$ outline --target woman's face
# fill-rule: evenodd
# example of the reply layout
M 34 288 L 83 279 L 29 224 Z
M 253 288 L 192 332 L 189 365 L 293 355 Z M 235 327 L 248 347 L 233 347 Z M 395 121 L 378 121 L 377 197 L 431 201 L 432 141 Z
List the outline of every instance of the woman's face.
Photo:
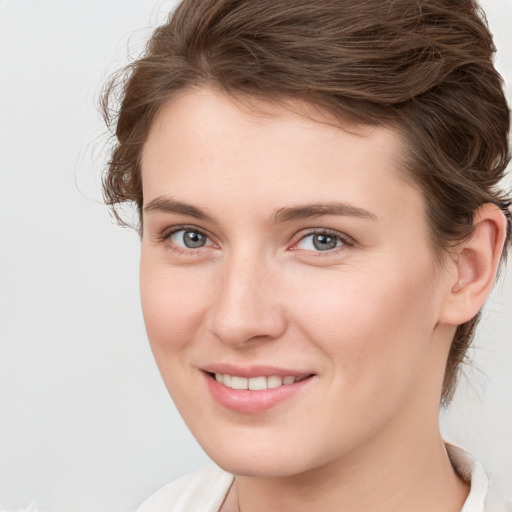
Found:
M 208 454 L 224 468 L 237 474 L 279 476 L 294 474 L 346 460 L 370 446 L 403 441 L 422 433 L 436 416 L 446 356 L 453 328 L 439 323 L 448 281 L 429 246 L 422 194 L 402 176 L 400 157 L 403 152 L 398 135 L 388 128 L 343 129 L 315 120 L 274 105 L 261 104 L 251 110 L 208 88 L 176 95 L 157 116 L 145 145 L 142 162 L 144 200 L 141 281 L 143 311 L 150 343 L 165 383 L 187 425 Z M 312 108 L 296 103 L 295 107 L 312 113 Z

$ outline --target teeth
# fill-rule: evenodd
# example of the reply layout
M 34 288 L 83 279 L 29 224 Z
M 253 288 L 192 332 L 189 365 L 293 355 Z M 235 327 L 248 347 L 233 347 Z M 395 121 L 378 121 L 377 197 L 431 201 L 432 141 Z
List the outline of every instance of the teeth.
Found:
M 283 380 L 281 376 L 271 376 L 267 378 L 267 387 L 270 389 L 278 387 L 282 385 L 283 384 Z
M 241 390 L 248 389 L 248 379 L 244 377 L 232 376 L 231 381 L 231 388 Z
M 263 376 L 248 378 L 226 374 L 215 373 L 215 378 L 217 382 L 221 383 L 230 388 L 240 390 L 261 390 L 277 388 L 283 385 L 289 385 L 305 379 L 307 375 L 299 376 L 301 377 L 287 376 L 283 377 L 279 376 L 271 376 L 267 377 Z
M 248 381 L 248 386 L 250 390 L 262 390 L 267 389 L 267 381 L 266 377 L 262 376 L 262 377 L 249 378 Z

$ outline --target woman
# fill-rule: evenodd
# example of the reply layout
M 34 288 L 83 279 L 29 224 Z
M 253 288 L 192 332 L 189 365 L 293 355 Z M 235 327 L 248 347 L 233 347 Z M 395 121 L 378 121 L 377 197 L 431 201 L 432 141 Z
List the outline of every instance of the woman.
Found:
M 475 3 L 470 0 L 247 1 L 185 0 L 150 40 L 145 54 L 111 82 L 105 94 L 105 112 L 118 137 L 104 182 L 107 204 L 136 203 L 140 215 L 142 304 L 149 340 L 166 386 L 193 435 L 219 467 L 208 468 L 162 488 L 139 509 L 143 512 L 162 510 L 261 511 L 482 511 L 503 510 L 487 491 L 484 470 L 462 450 L 443 444 L 438 425 L 439 404 L 448 404 L 456 386 L 458 372 L 510 238 L 509 200 L 498 186 L 508 161 L 509 114 L 500 77 L 492 65 L 494 43 Z M 122 97 L 118 114 L 111 117 L 111 98 L 118 89 Z

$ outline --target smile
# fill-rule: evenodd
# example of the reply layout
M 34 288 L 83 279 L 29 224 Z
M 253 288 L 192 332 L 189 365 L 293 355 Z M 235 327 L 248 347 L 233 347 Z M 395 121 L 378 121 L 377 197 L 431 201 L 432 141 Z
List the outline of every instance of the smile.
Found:
M 225 408 L 237 413 L 246 414 L 254 414 L 263 413 L 275 407 L 284 402 L 291 400 L 293 396 L 302 394 L 307 386 L 308 389 L 316 379 L 316 374 L 298 372 L 268 367 L 254 367 L 250 369 L 243 369 L 232 367 L 228 365 L 216 365 L 216 368 L 209 368 L 203 371 L 206 386 L 215 402 Z
M 310 375 L 297 376 L 281 376 L 277 375 L 269 376 L 259 376 L 247 378 L 247 377 L 219 373 L 215 373 L 215 377 L 216 381 L 231 389 L 240 390 L 252 390 L 257 391 L 269 389 L 274 389 L 283 386 L 290 385 L 303 380 Z

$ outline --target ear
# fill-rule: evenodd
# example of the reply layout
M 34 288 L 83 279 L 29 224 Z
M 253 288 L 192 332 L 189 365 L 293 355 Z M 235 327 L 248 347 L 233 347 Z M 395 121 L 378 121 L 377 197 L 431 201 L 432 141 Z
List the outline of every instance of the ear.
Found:
M 470 236 L 458 246 L 450 264 L 454 271 L 449 273 L 448 289 L 439 321 L 451 325 L 460 325 L 470 320 L 480 311 L 491 290 L 494 283 L 506 237 L 507 221 L 502 211 L 496 206 L 492 204 L 485 204 L 476 211 L 474 217 L 474 228 Z

